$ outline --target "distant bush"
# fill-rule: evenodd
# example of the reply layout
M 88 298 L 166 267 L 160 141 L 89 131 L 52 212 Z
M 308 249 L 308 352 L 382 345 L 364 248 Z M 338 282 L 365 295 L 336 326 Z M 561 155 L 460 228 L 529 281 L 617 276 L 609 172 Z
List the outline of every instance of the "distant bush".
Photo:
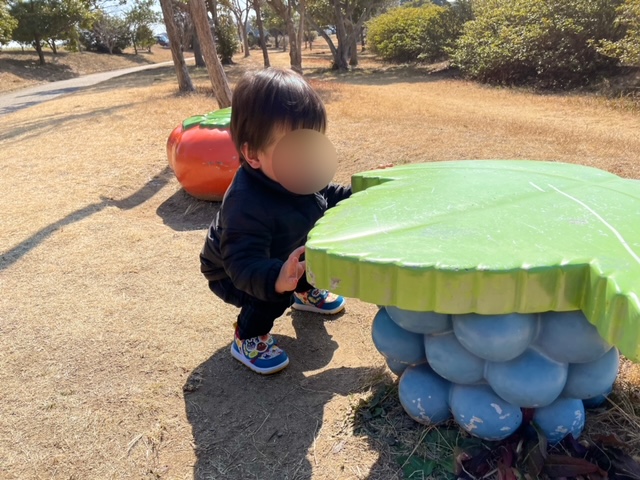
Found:
M 368 23 L 367 36 L 368 42 L 372 51 L 388 61 L 403 62 L 419 61 L 430 62 L 440 60 L 446 57 L 447 48 L 452 46 L 455 40 L 461 32 L 462 22 L 454 9 L 450 7 L 443 7 L 431 4 L 418 7 L 399 7 L 391 10 L 373 19 Z
M 623 0 L 475 0 L 472 4 L 475 18 L 464 25 L 464 32 L 451 51 L 451 61 L 470 77 L 484 81 L 510 83 L 536 82 L 542 86 L 565 87 L 588 82 L 594 73 L 615 63 L 611 58 L 604 55 L 597 49 L 597 44 L 603 40 L 616 41 L 620 35 L 615 23 L 616 8 Z
M 126 21 L 122 18 L 113 15 L 109 15 L 104 12 L 99 12 L 96 19 L 89 30 L 80 31 L 79 40 L 86 50 L 102 53 L 120 54 L 131 44 L 131 35 Z
M 260 46 L 260 40 L 259 35 L 254 34 L 252 33 L 248 33 L 247 39 L 250 48 L 254 48 L 255 47 L 259 48 Z
M 231 64 L 233 55 L 237 52 L 239 47 L 238 42 L 238 35 L 237 30 L 233 21 L 228 14 L 218 15 L 218 24 L 215 31 L 217 47 L 217 52 L 223 64 Z
M 624 30 L 624 37 L 616 41 L 606 40 L 601 40 L 597 46 L 597 49 L 601 54 L 615 58 L 628 65 L 640 65 L 640 0 L 626 0 L 624 4 L 618 7 L 617 11 L 618 15 L 616 20 L 618 25 Z
M 133 40 L 137 46 L 148 49 L 148 51 L 151 51 L 151 47 L 157 43 L 156 37 L 150 27 L 146 25 L 140 25 L 133 34 Z

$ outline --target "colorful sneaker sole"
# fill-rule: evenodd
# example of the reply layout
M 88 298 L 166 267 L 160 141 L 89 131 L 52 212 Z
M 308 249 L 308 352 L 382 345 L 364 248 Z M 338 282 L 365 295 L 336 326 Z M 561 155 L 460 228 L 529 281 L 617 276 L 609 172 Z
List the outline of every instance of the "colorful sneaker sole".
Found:
M 285 358 L 282 362 L 277 364 L 270 367 L 263 368 L 258 366 L 253 363 L 244 355 L 238 350 L 234 340 L 234 342 L 231 345 L 230 351 L 232 356 L 237 360 L 246 366 L 253 371 L 263 375 L 267 375 L 274 374 L 281 371 L 288 366 L 289 362 L 289 358 L 284 353 Z
M 322 309 L 302 302 L 294 297 L 294 303 L 292 304 L 292 308 L 300 311 L 304 311 L 322 314 L 335 314 L 341 312 L 345 307 L 346 303 L 343 297 L 339 299 L 341 300 L 324 305 Z

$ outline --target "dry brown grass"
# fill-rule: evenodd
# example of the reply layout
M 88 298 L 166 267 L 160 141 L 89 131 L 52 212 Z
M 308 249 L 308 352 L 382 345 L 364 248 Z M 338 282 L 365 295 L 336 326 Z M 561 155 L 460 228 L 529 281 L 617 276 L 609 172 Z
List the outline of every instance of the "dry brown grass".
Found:
M 34 49 L 28 49 L 23 52 L 18 50 L 10 50 L 0 51 L 0 94 L 5 92 L 52 81 L 63 80 L 89 74 L 132 67 L 147 64 L 158 63 L 171 60 L 171 51 L 156 45 L 151 48 L 151 53 L 142 50 L 136 55 L 132 49 L 127 49 L 122 55 L 112 55 L 89 52 L 68 52 L 62 49 L 55 55 L 49 51 L 45 51 L 46 62 L 44 66 L 39 65 L 38 56 Z
M 0 117 L 0 192 L 0 381 L 0 477 L 10 479 L 45 478 L 189 478 L 388 479 L 397 469 L 388 442 L 356 432 L 351 413 L 359 400 L 369 398 L 375 385 L 391 381 L 370 339 L 370 323 L 376 308 L 351 299 L 346 316 L 324 323 L 311 315 L 286 315 L 274 328 L 293 359 L 290 368 L 274 378 L 259 378 L 231 360 L 228 352 L 235 310 L 213 297 L 200 274 L 197 258 L 214 205 L 189 200 L 166 168 L 165 141 L 172 128 L 186 117 L 216 109 L 204 71 L 194 74 L 201 94 L 177 96 L 172 69 L 161 69 L 124 77 Z M 336 179 L 345 183 L 351 174 L 388 162 L 400 163 L 469 158 L 526 158 L 574 162 L 596 166 L 630 178 L 639 178 L 640 117 L 586 97 L 540 96 L 478 86 L 442 75 L 376 65 L 345 77 L 325 71 L 318 57 L 306 57 L 311 81 L 325 99 L 330 119 L 329 135 L 343 160 Z M 257 54 L 228 69 L 233 82 L 247 68 L 259 68 Z M 638 368 L 629 366 L 623 377 L 637 383 Z M 286 54 L 272 53 L 274 64 L 287 64 Z M 405 429 L 418 440 L 421 432 L 407 424 Z

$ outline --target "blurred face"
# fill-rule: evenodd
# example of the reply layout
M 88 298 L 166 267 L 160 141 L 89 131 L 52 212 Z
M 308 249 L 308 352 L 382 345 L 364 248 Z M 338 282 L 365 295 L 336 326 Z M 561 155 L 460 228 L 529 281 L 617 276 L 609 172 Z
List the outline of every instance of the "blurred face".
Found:
M 286 190 L 299 195 L 308 195 L 321 190 L 331 182 L 337 168 L 337 155 L 334 147 L 325 135 L 314 130 L 306 129 L 299 129 L 294 131 L 282 128 L 275 131 L 269 144 L 263 149 L 256 152 L 252 156 L 246 147 L 242 150 L 247 162 L 252 168 L 259 169 L 270 179 L 282 185 Z
M 337 154 L 335 148 L 327 137 L 322 133 L 309 129 L 299 129 L 288 133 L 279 140 L 272 154 L 272 168 L 276 179 L 286 190 L 299 195 L 308 195 L 320 191 L 330 183 L 337 169 Z

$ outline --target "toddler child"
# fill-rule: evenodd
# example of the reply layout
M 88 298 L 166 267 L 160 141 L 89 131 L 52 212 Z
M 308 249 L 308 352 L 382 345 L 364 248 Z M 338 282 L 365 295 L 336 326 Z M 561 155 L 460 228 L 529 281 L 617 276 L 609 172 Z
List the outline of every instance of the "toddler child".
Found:
M 210 227 L 200 258 L 202 272 L 208 281 L 210 289 L 225 302 L 240 308 L 231 352 L 232 356 L 254 371 L 263 374 L 277 373 L 288 365 L 289 358 L 270 334 L 274 321 L 289 308 L 334 315 L 345 307 L 344 299 L 325 290 L 316 289 L 306 281 L 303 255 L 307 234 L 324 212 L 351 195 L 351 188 L 331 184 L 320 191 L 309 195 L 294 194 L 283 187 L 274 175 L 273 153 L 279 140 L 295 129 L 309 129 L 324 133 L 326 126 L 326 112 L 320 97 L 300 75 L 288 70 L 270 68 L 245 76 L 237 85 L 232 96 L 231 135 L 240 155 L 240 167 L 224 197 L 221 207 Z

